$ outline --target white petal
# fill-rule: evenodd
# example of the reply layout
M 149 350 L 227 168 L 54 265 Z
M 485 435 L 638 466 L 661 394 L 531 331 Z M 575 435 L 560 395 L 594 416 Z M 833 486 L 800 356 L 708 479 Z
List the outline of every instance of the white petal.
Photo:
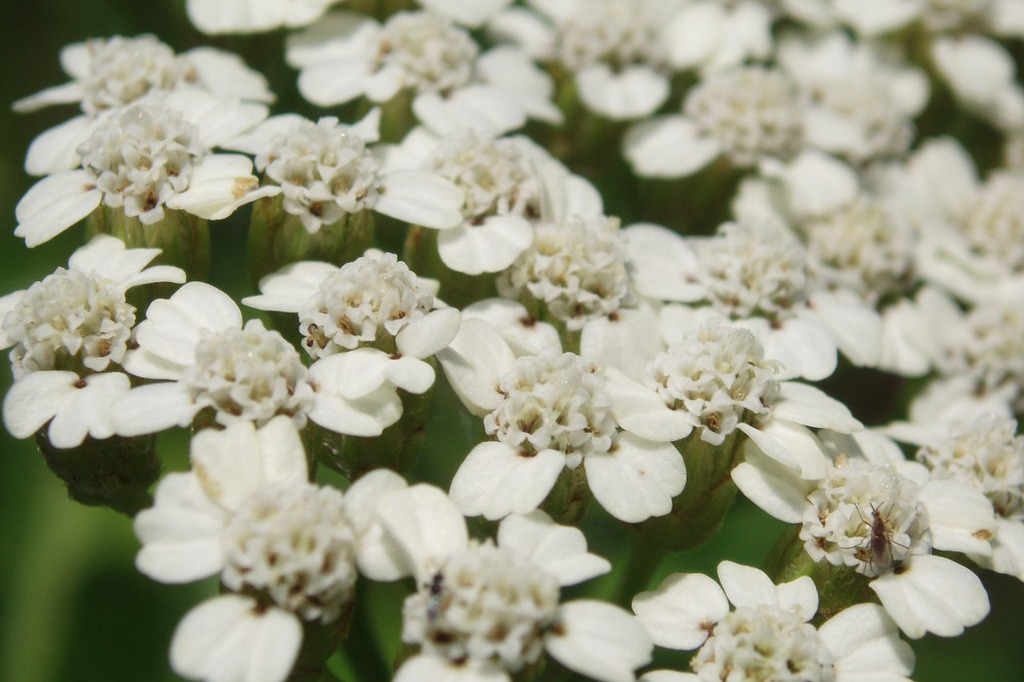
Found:
M 992 557 L 972 557 L 976 562 L 998 572 L 1014 576 L 1020 580 L 1024 580 L 1024 525 L 1018 520 L 1012 520 L 999 518 L 997 522 L 996 537 L 992 540 Z
M 391 361 L 386 353 L 375 348 L 363 347 L 351 351 L 331 355 L 317 360 L 310 368 L 309 379 L 317 388 L 318 394 L 338 396 L 350 401 L 365 397 L 388 383 L 387 368 Z
M 71 397 L 80 378 L 76 373 L 59 371 L 40 371 L 27 374 L 15 381 L 5 396 L 3 404 L 3 418 L 8 431 L 17 438 L 26 438 L 33 435 L 57 413 Z
M 888 613 L 907 636 L 917 639 L 929 632 L 946 637 L 961 635 L 965 627 L 979 623 L 989 612 L 989 603 L 986 591 L 978 577 L 970 570 L 951 560 L 932 555 L 914 556 L 901 573 L 889 573 L 876 578 L 869 585 L 875 592 Z
M 775 588 L 778 603 L 781 608 L 801 614 L 805 621 L 810 621 L 817 612 L 819 602 L 817 589 L 812 579 L 807 576 L 801 576 L 791 581 L 779 585 Z
M 730 610 L 724 591 L 712 578 L 702 574 L 687 574 L 677 573 L 666 578 L 655 591 L 639 593 L 632 601 L 632 608 L 637 617 L 657 646 L 680 650 L 693 650 L 701 646 L 707 638 L 712 626 L 724 617 Z
M 799 318 L 792 318 L 784 322 L 781 328 L 773 329 L 766 334 L 759 337 L 764 347 L 766 356 L 780 361 L 784 366 L 779 378 L 801 377 L 814 382 L 828 377 L 834 372 L 837 365 L 837 348 L 831 335 L 819 324 L 815 324 Z M 745 321 L 740 321 L 739 326 L 748 326 Z
M 441 14 L 468 27 L 476 28 L 495 16 L 503 9 L 510 4 L 512 0 L 420 0 L 419 4 L 426 8 Z
M 533 242 L 533 229 L 527 219 L 513 215 L 487 216 L 479 226 L 464 224 L 438 233 L 438 249 L 441 259 L 449 268 L 466 274 L 475 275 L 500 271 L 510 266 Z
M 28 174 L 37 176 L 50 175 L 72 170 L 79 166 L 80 162 L 76 149 L 90 137 L 98 124 L 97 120 L 86 116 L 77 116 L 40 134 L 31 142 L 26 155 L 25 170 Z
M 668 78 L 645 66 L 630 66 L 614 71 L 607 64 L 599 63 L 585 68 L 576 74 L 576 83 L 581 100 L 590 110 L 614 120 L 628 120 L 648 116 L 658 109 L 668 97 L 670 88 Z
M 247 66 L 240 57 L 232 53 L 208 47 L 196 47 L 185 53 L 190 61 L 196 65 L 200 81 L 206 89 L 215 94 L 271 103 L 275 98 L 268 88 L 267 80 L 260 74 Z
M 190 456 L 195 475 L 208 496 L 226 509 L 236 510 L 266 482 L 260 460 L 260 444 L 252 424 L 248 422 L 237 422 L 224 430 L 204 429 L 194 436 L 191 443 Z
M 721 149 L 718 143 L 710 138 L 702 136 L 693 122 L 679 115 L 670 115 L 649 119 L 632 126 L 623 138 L 624 153 L 636 174 L 642 177 L 673 178 L 691 175 L 711 163 L 719 154 Z
M 400 331 L 396 337 L 396 344 L 399 352 L 403 355 L 421 359 L 430 357 L 449 345 L 455 337 L 461 324 L 461 316 L 458 310 L 453 308 L 443 308 L 432 311 L 422 318 L 410 323 Z
M 529 557 L 535 564 L 558 578 L 560 586 L 573 585 L 606 573 L 611 570 L 611 564 L 601 557 L 587 552 L 587 542 L 582 532 L 577 528 L 555 524 L 547 514 L 538 510 L 526 515 L 514 514 L 505 518 L 499 526 L 497 536 L 498 546 L 512 550 Z
M 855 365 L 873 367 L 878 365 L 882 352 L 883 325 L 881 317 L 872 309 L 859 302 L 828 294 L 819 294 L 812 297 L 811 303 L 814 308 L 815 316 L 834 334 L 836 345 Z
M 406 559 L 379 525 L 376 511 L 380 500 L 386 493 L 407 488 L 405 480 L 396 473 L 386 469 L 377 469 L 362 476 L 345 492 L 344 501 L 347 516 L 357 532 L 359 543 L 357 560 L 360 572 L 373 580 L 392 581 L 411 574 L 414 568 L 405 564 Z
M 178 625 L 171 643 L 170 660 L 175 672 L 184 677 L 212 682 L 285 682 L 297 658 L 302 640 L 302 627 L 298 618 L 293 614 L 275 607 L 262 608 L 251 598 L 232 594 L 216 597 L 192 609 Z
M 15 101 L 11 106 L 12 110 L 18 113 L 29 113 L 56 104 L 71 104 L 83 100 L 84 90 L 81 84 L 73 81 L 68 83 L 50 87 L 27 97 Z
M 294 420 L 286 415 L 278 415 L 256 430 L 256 435 L 259 445 L 258 452 L 249 453 L 250 458 L 257 459 L 265 480 L 280 483 L 304 483 L 309 479 L 308 464 L 303 444 Z M 244 428 L 243 423 L 239 423 L 235 428 Z
M 696 283 L 696 276 L 701 266 L 698 257 L 687 241 L 681 236 L 662 226 L 651 224 L 635 224 L 624 229 L 630 260 L 635 267 L 634 281 L 639 292 L 649 297 L 661 300 L 689 302 L 701 300 L 707 293 L 703 285 Z
M 730 602 L 737 608 L 741 608 L 778 605 L 776 587 L 764 572 L 756 568 L 739 564 L 729 561 L 723 561 L 719 565 L 717 570 L 720 582 L 725 593 Z
M 745 455 L 746 461 L 736 466 L 731 473 L 733 481 L 745 496 L 770 515 L 787 523 L 799 523 L 807 506 L 807 497 L 810 483 L 801 480 L 798 471 L 788 468 L 774 460 L 758 452 L 747 451 Z
M 363 58 L 354 58 L 350 59 L 337 59 L 314 64 L 301 70 L 298 81 L 299 91 L 306 100 L 321 107 L 327 107 L 348 102 L 364 94 L 371 75 L 371 65 Z
M 682 492 L 686 479 L 686 471 L 682 456 L 670 443 L 656 443 L 622 432 L 612 453 L 589 453 L 584 461 L 589 486 L 596 500 L 613 516 L 620 520 L 633 523 L 670 513 L 672 505 L 672 498 Z
M 130 381 L 127 375 L 117 372 L 94 374 L 85 378 L 85 387 L 74 389 L 57 411 L 48 431 L 48 436 L 52 445 L 59 448 L 69 448 L 79 446 L 88 434 L 96 439 L 110 438 L 115 432 L 111 409 L 116 399 L 130 390 Z
M 338 267 L 333 264 L 315 261 L 301 261 L 288 265 L 260 279 L 259 286 L 262 295 L 246 297 L 242 299 L 243 304 L 262 310 L 297 313 L 314 297 L 321 283 L 329 276 L 338 271 Z
M 684 410 L 671 410 L 656 393 L 633 381 L 620 371 L 612 369 L 607 372 L 608 380 L 607 389 L 613 414 L 621 427 L 642 438 L 662 442 L 673 442 L 688 436 L 697 423 L 696 418 Z
M 556 331 L 552 325 L 538 321 L 531 317 L 522 304 L 512 300 L 494 298 L 476 302 L 463 309 L 462 319 L 478 319 L 491 325 L 507 343 L 515 356 L 536 355 L 549 347 L 561 351 L 561 342 Z
M 184 386 L 177 382 L 165 382 L 136 387 L 116 400 L 112 409 L 112 420 L 115 431 L 118 435 L 129 437 L 158 432 L 177 426 L 183 427 L 188 426 L 200 408 L 193 400 L 192 396 Z
M 14 235 L 24 238 L 27 246 L 34 247 L 53 238 L 89 215 L 101 202 L 102 194 L 95 186 L 95 179 L 92 174 L 84 170 L 76 170 L 48 176 L 34 184 L 17 204 L 15 211 L 18 223 Z
M 467 408 L 475 414 L 483 416 L 495 408 L 499 398 L 498 389 L 500 377 L 514 365 L 515 356 L 498 332 L 487 322 L 477 319 L 464 319 L 459 331 L 449 346 L 436 354 L 453 390 Z
M 465 195 L 457 186 L 432 173 L 415 170 L 401 170 L 388 173 L 381 178 L 379 185 L 380 195 L 374 208 L 381 213 L 408 223 L 436 229 L 454 228 L 463 221 L 461 210 Z
M 166 207 L 184 210 L 201 218 L 215 220 L 226 218 L 240 206 L 265 196 L 271 196 L 280 192 L 280 188 L 274 187 L 259 188 L 257 178 L 251 174 L 251 160 L 239 155 L 215 154 L 207 156 L 194 168 L 188 190 L 173 197 L 166 202 Z
M 896 682 L 913 671 L 914 655 L 910 645 L 899 639 L 898 628 L 882 607 L 876 604 L 857 604 L 842 611 L 831 618 L 818 628 L 819 637 L 834 657 L 838 680 L 850 679 L 846 676 L 865 676 L 852 679 L 878 679 Z
M 927 508 L 933 547 L 940 550 L 961 552 L 978 555 L 988 555 L 992 550 L 988 539 L 995 535 L 996 521 L 991 502 L 980 492 L 959 481 L 945 480 L 931 480 L 919 492 L 919 500 Z
M 664 349 L 658 336 L 658 320 L 648 309 L 620 309 L 613 317 L 601 317 L 588 321 L 582 330 L 580 344 L 580 355 L 587 360 L 606 367 L 616 367 L 632 377 L 640 377 L 649 361 Z
M 769 177 L 779 177 L 786 184 L 793 209 L 804 216 L 819 216 L 826 215 L 837 210 L 851 202 L 856 197 L 858 190 L 858 181 L 855 173 L 848 165 L 824 153 L 814 150 L 803 151 L 794 161 L 786 165 L 771 163 L 763 164 L 762 172 Z
M 425 580 L 446 556 L 465 550 L 468 545 L 468 534 L 463 516 L 444 492 L 438 488 L 425 484 L 419 484 L 403 490 L 388 493 L 382 497 L 378 510 L 381 524 L 385 531 L 395 542 L 408 559 L 408 565 L 414 567 L 416 580 Z
M 842 433 L 863 430 L 863 425 L 853 417 L 848 408 L 838 401 L 828 396 L 818 388 L 799 382 L 781 382 L 780 387 L 780 397 L 772 408 L 773 418 L 792 422 L 815 428 L 825 428 Z
M 143 545 L 135 559 L 136 567 L 145 575 L 157 581 L 168 583 L 186 583 L 212 575 L 223 568 L 225 559 L 221 535 L 227 519 L 224 511 L 209 499 L 193 473 L 170 473 L 161 480 L 155 493 L 154 506 L 138 513 L 133 523 L 134 532 Z
M 569 669 L 601 682 L 634 682 L 636 669 L 650 662 L 653 645 L 642 627 L 629 613 L 614 605 L 590 600 L 578 600 L 563 604 L 559 611 L 560 628 L 547 634 L 544 638 L 545 647 L 552 657 Z
M 823 478 L 830 469 L 832 462 L 824 453 L 818 440 L 810 430 L 797 424 L 789 423 L 773 418 L 759 428 L 745 423 L 740 423 L 737 428 L 749 437 L 763 453 L 776 460 L 785 466 L 799 471 L 801 478 L 810 480 Z
M 471 130 L 486 136 L 498 136 L 521 127 L 526 124 L 526 114 L 511 95 L 494 86 L 478 84 L 471 84 L 458 89 L 444 97 L 434 93 L 422 93 L 413 100 L 413 110 L 419 121 L 439 135 L 444 136 Z
M 524 456 L 505 443 L 488 441 L 477 445 L 467 456 L 453 478 L 450 490 L 452 500 L 463 514 L 470 516 L 482 515 L 489 520 L 500 519 L 511 513 L 526 513 L 535 510 L 550 492 L 565 464 L 565 456 L 556 450 L 544 450 L 532 456 Z
M 401 399 L 391 384 L 382 386 L 376 390 L 356 400 L 350 400 L 325 391 L 317 393 L 315 407 L 308 413 L 308 417 L 321 426 L 335 432 L 354 436 L 371 437 L 379 436 L 385 428 L 397 422 L 401 417 L 403 409 Z M 310 378 L 313 382 L 313 374 L 311 370 Z

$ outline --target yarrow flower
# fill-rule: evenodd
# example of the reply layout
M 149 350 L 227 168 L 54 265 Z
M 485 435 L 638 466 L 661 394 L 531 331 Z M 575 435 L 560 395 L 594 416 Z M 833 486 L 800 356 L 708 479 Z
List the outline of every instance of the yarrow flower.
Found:
M 178 625 L 171 646 L 171 664 L 177 673 L 190 679 L 219 682 L 241 679 L 281 682 L 287 678 L 301 647 L 303 622 L 333 623 L 345 617 L 352 603 L 364 528 L 358 507 L 364 490 L 375 490 L 390 473 L 366 476 L 344 496 L 338 490 L 309 483 L 305 453 L 292 420 L 279 416 L 258 429 L 248 422 L 236 422 L 222 431 L 208 430 L 196 435 L 191 442 L 192 472 L 167 474 L 158 487 L 153 508 L 141 512 L 135 519 L 135 532 L 143 544 L 135 563 L 145 575 L 164 583 L 183 583 L 218 574 L 228 592 L 193 608 Z
M 186 275 L 180 269 L 168 266 L 146 267 L 159 253 L 159 249 L 127 249 L 119 239 L 99 235 L 72 254 L 68 264 L 26 290 L 9 294 L 0 299 L 0 347 L 13 347 L 10 355 L 15 382 L 3 400 L 4 423 L 15 437 L 26 438 L 50 422 L 46 437 L 55 447 L 68 448 L 81 444 L 87 435 L 100 440 L 114 434 L 109 407 L 115 397 L 130 390 L 129 378 L 119 370 L 126 356 L 135 322 L 135 308 L 126 301 L 126 292 L 134 286 L 157 282 L 183 283 Z
M 106 118 L 78 149 L 83 168 L 49 175 L 32 186 L 16 207 L 18 223 L 15 234 L 26 239 L 27 246 L 35 246 L 51 239 L 103 206 L 149 226 L 166 218 L 166 209 L 182 210 L 203 219 L 224 219 L 241 205 L 280 192 L 277 188 L 259 188 L 249 159 L 239 155 L 211 154 L 207 150 L 221 139 L 220 135 L 235 136 L 254 122 L 231 121 L 233 112 L 229 106 L 218 111 L 218 102 L 198 95 L 180 93 L 179 102 L 192 101 L 195 105 L 187 117 L 163 105 L 136 105 Z
M 653 671 L 641 676 L 641 682 L 716 682 L 725 678 L 733 682 L 851 682 L 866 675 L 907 682 L 915 664 L 913 650 L 899 638 L 897 628 L 882 608 L 874 604 L 858 604 L 835 615 L 818 628 L 810 623 L 818 608 L 818 595 L 812 580 L 806 576 L 776 586 L 761 570 L 726 561 L 717 566 L 720 585 L 703 574 L 672 574 L 655 591 L 642 593 L 633 598 L 633 610 L 656 644 L 665 648 L 697 651 L 690 664 L 693 672 Z
M 516 358 L 496 331 L 482 320 L 468 319 L 452 344 L 438 355 L 451 384 L 469 410 L 483 416 L 485 431 L 495 439 L 475 446 L 452 479 L 451 496 L 463 513 L 497 520 L 512 512 L 526 513 L 538 507 L 550 493 L 564 469 L 575 470 L 582 466 L 590 489 L 597 501 L 615 517 L 631 523 L 670 512 L 673 498 L 685 487 L 686 471 L 680 454 L 670 443 L 650 441 L 620 429 L 612 412 L 603 370 L 576 355 L 549 348 L 537 355 Z
M 470 682 L 507 681 L 515 674 L 538 663 L 545 652 L 572 671 L 603 682 L 633 680 L 634 670 L 650 660 L 651 643 L 637 623 L 619 607 L 587 599 L 560 603 L 560 588 L 582 582 L 610 570 L 607 561 L 586 552 L 586 539 L 578 529 L 557 525 L 543 512 L 509 516 L 499 525 L 496 542 L 470 540 L 464 520 L 452 502 L 437 488 L 422 484 L 386 493 L 376 507 L 384 548 L 391 548 L 388 555 L 398 557 L 399 576 L 413 575 L 419 589 L 404 601 L 402 640 L 419 648 L 397 671 L 395 682 L 441 679 L 456 674 Z
M 839 453 L 821 476 L 809 475 L 758 450 L 751 442 L 745 449 L 745 462 L 734 468 L 732 478 L 741 491 L 768 513 L 786 522 L 801 523 L 800 539 L 811 560 L 845 567 L 870 579 L 869 584 L 890 616 L 909 637 L 918 638 L 928 631 L 942 636 L 958 636 L 965 627 L 979 623 L 989 611 L 988 597 L 977 575 L 956 562 L 933 553 L 934 549 L 990 556 L 995 519 L 989 501 L 964 484 L 929 479 L 924 468 L 904 461 L 874 438 L 840 437 L 823 434 L 826 444 L 817 447 Z
M 367 211 L 374 211 L 414 224 L 438 228 L 453 227 L 461 221 L 460 205 L 464 197 L 457 187 L 432 173 L 414 170 L 384 171 L 368 145 L 378 139 L 379 112 L 375 110 L 361 121 L 351 126 L 340 123 L 336 117 L 324 117 L 315 122 L 290 114 L 272 117 L 245 135 L 228 142 L 228 147 L 254 154 L 256 169 L 265 174 L 265 186 L 280 187 L 285 213 L 298 216 L 308 233 L 316 233 L 322 225 L 330 225 L 349 215 Z

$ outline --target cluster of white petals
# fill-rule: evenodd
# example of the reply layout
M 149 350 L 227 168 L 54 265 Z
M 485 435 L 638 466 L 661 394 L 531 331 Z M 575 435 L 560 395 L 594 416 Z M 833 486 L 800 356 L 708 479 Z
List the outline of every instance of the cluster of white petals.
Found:
M 763 347 L 749 330 L 731 326 L 719 321 L 714 321 L 696 328 L 671 345 L 648 364 L 643 384 L 653 387 L 669 408 L 691 414 L 703 428 L 701 438 L 719 446 L 741 421 L 755 421 L 767 418 L 773 405 L 779 396 L 779 384 L 776 378 L 780 363 L 765 358 Z
M 294 417 L 298 426 L 304 425 L 306 413 L 313 407 L 313 391 L 307 379 L 307 372 L 296 349 L 276 331 L 265 329 L 261 320 L 249 320 L 242 329 L 227 329 L 219 331 L 201 330 L 194 351 L 195 362 L 183 370 L 182 382 L 194 405 L 199 409 L 210 407 L 215 411 L 215 421 L 225 426 L 237 421 L 246 421 L 261 425 L 278 415 Z
M 565 66 L 575 72 L 602 62 L 620 69 L 638 63 L 658 65 L 665 57 L 659 34 L 661 29 L 655 7 L 657 1 L 645 0 L 634 2 L 627 0 L 599 0 L 595 2 L 577 3 L 578 8 L 559 25 L 558 40 L 558 57 Z
M 446 557 L 432 578 L 406 599 L 403 609 L 403 642 L 420 646 L 423 652 L 450 660 L 492 661 L 502 668 L 514 673 L 537 661 L 543 653 L 543 634 L 555 625 L 561 587 L 557 578 L 523 556 L 500 548 L 491 543 L 470 542 L 467 550 Z
M 339 617 L 344 606 L 351 601 L 357 574 L 356 568 L 357 538 L 350 525 L 341 493 L 333 488 L 308 485 L 269 485 L 256 491 L 238 507 L 224 528 L 225 564 L 221 578 L 225 586 L 236 592 L 253 591 L 266 594 L 279 607 L 296 614 L 304 620 L 330 623 Z
M 400 73 L 403 86 L 422 92 L 438 91 L 447 92 L 468 82 L 471 77 L 474 63 L 479 53 L 479 48 L 467 31 L 453 24 L 440 15 L 429 12 L 411 12 L 395 14 L 383 24 L 378 40 L 374 66 L 376 71 L 392 71 Z
M 931 547 L 927 511 L 918 499 L 919 488 L 914 482 L 900 475 L 892 468 L 872 466 L 860 460 L 850 459 L 837 466 L 809 497 L 810 504 L 805 511 L 800 536 L 809 555 L 816 561 L 824 559 L 835 565 L 853 566 L 857 572 L 873 577 L 892 571 L 900 572 L 904 564 L 912 554 L 927 553 Z
M 16 379 L 29 372 L 51 370 L 84 368 L 95 372 L 105 371 L 111 362 L 120 363 L 123 359 L 135 320 L 135 308 L 126 302 L 124 288 L 117 283 L 95 278 L 80 270 L 59 268 L 56 272 L 34 284 L 21 295 L 17 305 L 7 312 L 2 321 L 3 333 L 9 343 L 15 344 L 10 354 L 13 372 Z
M 497 281 L 501 296 L 518 300 L 525 294 L 544 304 L 551 316 L 563 322 L 569 330 L 580 330 L 589 320 L 610 315 L 635 301 L 628 272 L 625 242 L 616 219 L 602 218 L 587 220 L 577 217 L 566 224 L 542 223 L 535 226 L 533 243 Z

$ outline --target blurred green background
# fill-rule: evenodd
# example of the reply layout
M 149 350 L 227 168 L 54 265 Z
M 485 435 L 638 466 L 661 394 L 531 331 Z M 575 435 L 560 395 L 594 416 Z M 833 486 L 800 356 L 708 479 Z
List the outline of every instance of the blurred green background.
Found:
M 132 568 L 137 545 L 128 519 L 108 510 L 84 507 L 68 501 L 62 484 L 50 474 L 30 441 L 14 441 L 3 432 L 0 459 L 0 682 L 159 682 L 179 679 L 168 670 L 167 649 L 175 624 L 190 607 L 217 590 L 212 581 L 188 586 L 157 585 Z M 25 151 L 34 136 L 77 113 L 72 107 L 55 108 L 17 117 L 10 110 L 11 101 L 67 80 L 57 64 L 60 47 L 90 37 L 154 33 L 180 51 L 202 43 L 236 50 L 269 78 L 280 99 L 276 110 L 316 114 L 295 96 L 294 73 L 283 64 L 280 36 L 209 40 L 196 33 L 185 19 L 182 0 L 38 0 L 11 7 L 0 29 L 0 209 L 6 229 L 0 230 L 0 294 L 24 288 L 60 267 L 81 240 L 81 229 L 72 230 L 44 246 L 31 250 L 13 236 L 15 204 L 33 182 L 20 168 Z M 992 612 L 985 622 L 958 639 L 946 640 L 928 637 L 914 644 L 919 660 L 914 679 L 924 682 L 979 680 L 1018 682 L 1024 678 L 1024 585 L 1013 579 L 988 573 L 982 575 L 991 596 Z M 758 565 L 782 527 L 742 501 L 732 511 L 722 532 L 702 551 L 673 558 L 661 569 L 712 571 L 723 557 Z M 245 211 L 231 220 L 213 227 L 215 282 L 237 295 L 247 293 L 243 244 Z M 615 556 L 623 551 L 610 545 L 615 534 L 602 537 L 600 522 L 587 528 L 594 551 Z M 162 439 L 161 446 L 181 466 L 184 437 L 180 433 Z M 0 373 L 0 393 L 6 393 L 11 378 L 5 366 Z M 434 427 L 440 427 L 448 415 L 435 414 Z M 386 626 L 394 634 L 398 612 Z

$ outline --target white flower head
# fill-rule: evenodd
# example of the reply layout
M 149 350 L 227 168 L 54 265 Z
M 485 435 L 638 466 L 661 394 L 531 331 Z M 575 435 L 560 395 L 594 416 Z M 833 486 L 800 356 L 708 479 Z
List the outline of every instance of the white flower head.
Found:
M 96 186 L 103 194 L 104 203 L 111 208 L 123 208 L 128 217 L 137 217 L 146 225 L 164 218 L 164 206 L 168 199 L 186 190 L 195 167 L 206 152 L 200 141 L 198 128 L 184 120 L 181 114 L 162 108 L 135 106 L 110 119 L 78 148 L 83 167 L 96 177 Z
M 78 446 L 88 434 L 101 439 L 113 435 L 109 406 L 115 396 L 128 390 L 127 376 L 117 372 L 129 347 L 137 311 L 126 299 L 126 290 L 143 283 L 185 281 L 184 272 L 171 266 L 146 267 L 159 253 L 159 249 L 127 249 L 119 239 L 100 235 L 71 255 L 68 268 L 61 268 L 27 290 L 15 292 L 0 299 L 0 347 L 13 347 L 10 354 L 15 381 L 4 402 L 4 422 L 16 437 L 28 437 L 54 417 L 48 432 L 51 443 L 58 447 Z
M 1024 178 L 1018 173 L 997 172 L 989 176 L 972 202 L 964 207 L 964 215 L 960 227 L 970 247 L 984 257 L 994 259 L 1002 263 L 1013 273 L 1024 273 Z
M 650 441 L 620 430 L 613 414 L 604 371 L 574 354 L 548 349 L 539 355 L 515 358 L 506 346 L 507 355 L 483 360 L 486 349 L 464 348 L 470 367 L 480 361 L 500 363 L 496 370 L 498 386 L 482 396 L 489 403 L 484 418 L 485 431 L 496 440 L 483 442 L 472 449 L 453 479 L 450 495 L 463 513 L 497 519 L 512 512 L 525 513 L 537 508 L 549 494 L 563 470 L 584 467 L 589 488 L 597 501 L 615 517 L 632 523 L 670 512 L 673 497 L 682 491 L 687 477 L 682 459 L 671 443 Z M 462 344 L 458 336 L 451 349 L 439 357 L 457 386 L 467 379 L 451 373 Z M 492 341 L 504 346 L 503 340 L 491 329 Z M 475 328 L 466 322 L 467 332 Z
M 720 445 L 741 421 L 755 421 L 769 417 L 771 407 L 779 396 L 779 384 L 776 378 L 780 363 L 764 357 L 764 348 L 750 331 L 715 320 L 696 328 L 671 345 L 647 365 L 644 384 L 653 387 L 668 408 L 691 414 L 703 428 L 701 438 L 713 444 Z
M 1018 400 L 1024 374 L 1024 312 L 1018 304 L 996 300 L 982 304 L 967 313 L 955 335 L 947 341 L 951 354 L 947 364 L 939 369 L 945 374 L 960 373 L 972 378 L 976 390 L 985 393 L 997 393 L 1002 387 L 1013 387 Z
M 893 571 L 899 572 L 913 554 L 929 553 L 931 546 L 927 509 L 918 500 L 919 488 L 912 480 L 898 474 L 893 468 L 874 467 L 860 460 L 850 459 L 835 468 L 809 497 L 810 504 L 805 511 L 800 536 L 809 555 L 817 561 L 825 559 L 834 565 L 852 566 L 857 572 L 874 577 Z
M 197 29 L 206 34 L 245 33 L 263 32 L 282 27 L 297 27 L 309 24 L 320 18 L 329 7 L 341 0 L 187 0 L 186 9 L 189 19 Z
M 985 413 L 968 422 L 958 423 L 951 427 L 948 437 L 922 447 L 916 454 L 917 459 L 927 465 L 933 476 L 967 483 L 985 495 L 991 502 L 998 516 L 1018 521 L 1024 520 L 1024 437 L 1017 436 L 1017 421 L 990 413 Z
M 761 67 L 743 67 L 709 76 L 693 88 L 687 96 L 683 109 L 685 114 L 695 123 L 700 134 L 717 142 L 723 153 L 737 166 L 752 166 L 762 157 L 787 158 L 795 155 L 803 141 L 803 106 L 794 83 L 783 71 Z
M 378 194 L 378 166 L 362 138 L 349 127 L 339 123 L 337 118 L 325 117 L 314 123 L 303 118 L 294 126 L 273 136 L 269 146 L 255 157 L 256 170 L 265 172 L 268 178 L 282 187 L 284 209 L 290 214 L 299 215 L 308 232 L 315 233 L 323 224 L 331 225 L 344 215 L 374 208 Z
M 546 222 L 535 226 L 533 244 L 498 278 L 498 289 L 502 296 L 515 299 L 526 293 L 544 303 L 552 316 L 564 322 L 569 330 L 580 330 L 589 320 L 610 315 L 635 302 L 627 266 L 627 255 L 624 238 L 618 230 L 618 219 L 604 217 L 588 220 L 577 217 L 563 224 Z
M 818 607 L 818 594 L 811 579 L 805 577 L 775 586 L 761 570 L 723 561 L 718 568 L 720 585 L 704 574 L 672 574 L 655 591 L 641 593 L 633 599 L 633 611 L 658 645 L 681 650 L 698 649 L 690 664 L 693 675 L 654 670 L 640 679 L 644 682 L 675 680 L 750 682 L 851 682 L 863 674 L 906 682 L 913 668 L 914 656 L 909 646 L 898 638 L 898 630 L 882 609 L 874 604 L 859 604 L 837 614 L 819 628 L 810 623 Z
M 617 607 L 592 601 L 560 602 L 560 587 L 575 584 L 607 572 L 609 563 L 587 552 L 585 537 L 576 529 L 556 524 L 543 512 L 509 516 L 499 525 L 496 542 L 469 539 L 463 517 L 443 492 L 426 484 L 386 493 L 377 508 L 384 545 L 406 560 L 402 573 L 416 577 L 418 591 L 407 598 L 403 610 L 403 642 L 419 646 L 419 652 L 404 662 L 395 676 L 396 682 L 443 678 L 457 670 L 469 680 L 509 681 L 512 675 L 537 662 L 545 652 L 573 671 L 606 682 L 633 679 L 633 670 L 648 661 L 651 644 L 637 624 Z
M 385 22 L 380 33 L 376 61 L 376 70 L 401 72 L 402 85 L 421 92 L 439 91 L 446 92 L 465 84 L 471 79 L 474 63 L 479 53 L 479 48 L 468 32 L 439 15 L 431 12 L 404 12 L 393 15 Z
M 701 266 L 697 276 L 707 292 L 707 300 L 732 318 L 742 318 L 757 314 L 773 319 L 786 318 L 792 310 L 805 304 L 808 279 L 806 250 L 791 234 L 773 226 L 741 222 L 727 223 L 720 227 L 717 236 L 704 242 L 697 247 Z

